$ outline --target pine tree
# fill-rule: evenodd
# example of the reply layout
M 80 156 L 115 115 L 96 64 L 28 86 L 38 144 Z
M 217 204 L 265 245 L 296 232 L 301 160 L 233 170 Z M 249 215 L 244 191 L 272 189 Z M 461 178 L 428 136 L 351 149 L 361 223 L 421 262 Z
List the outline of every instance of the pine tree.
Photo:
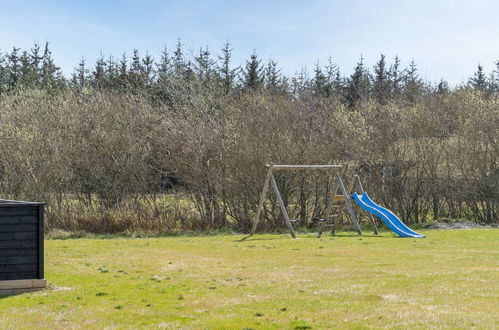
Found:
M 255 52 L 250 56 L 250 60 L 246 62 L 245 70 L 241 73 L 243 74 L 242 78 L 243 88 L 254 91 L 263 88 L 263 69 L 261 65 L 261 60 L 259 60 L 257 55 Z
M 223 45 L 222 52 L 222 56 L 218 56 L 218 58 L 221 63 L 219 67 L 219 73 L 223 90 L 225 94 L 229 94 L 232 90 L 234 86 L 234 81 L 236 76 L 236 72 L 238 68 L 232 69 L 230 68 L 232 53 L 232 47 L 231 49 L 230 44 L 227 40 Z
M 129 82 L 131 83 L 133 89 L 136 90 L 143 87 L 144 86 L 143 75 L 143 69 L 141 60 L 138 49 L 134 49 L 132 55 L 130 66 L 128 73 Z
M 168 50 L 165 46 L 161 54 L 160 61 L 158 65 L 157 63 L 157 69 L 158 79 L 159 81 L 166 80 L 167 76 L 169 76 L 169 75 L 171 71 L 171 62 Z
M 106 64 L 105 73 L 105 82 L 106 88 L 113 89 L 118 89 L 119 85 L 118 78 L 119 73 L 118 72 L 118 65 L 112 55 L 110 55 L 107 60 Z
M 201 82 L 203 86 L 207 86 L 211 83 L 213 76 L 213 68 L 215 64 L 213 60 L 210 57 L 211 53 L 209 51 L 207 46 L 205 49 L 200 48 L 198 56 L 194 57 L 195 63 L 195 70 L 197 79 Z
M 173 66 L 175 75 L 179 77 L 184 77 L 187 66 L 185 62 L 182 46 L 181 40 L 179 39 L 178 38 L 175 50 L 173 56 Z
M 377 63 L 374 68 L 374 73 L 373 92 L 375 100 L 380 104 L 383 105 L 387 103 L 390 97 L 389 92 L 389 82 L 388 73 L 386 68 L 385 55 L 381 54 L 380 59 Z
M 301 70 L 295 73 L 294 77 L 292 77 L 291 84 L 291 88 L 292 94 L 296 97 L 297 97 L 308 88 L 309 84 L 309 79 L 308 74 L 306 68 L 302 68 Z
M 24 50 L 21 54 L 19 59 L 20 67 L 20 74 L 18 82 L 18 85 L 24 88 L 32 88 L 36 86 L 36 74 L 37 73 L 33 74 L 33 70 L 28 52 L 28 51 Z
M 490 83 L 489 83 L 491 91 L 494 92 L 499 92 L 499 61 L 497 61 L 493 64 L 495 64 L 495 67 L 491 74 L 489 79 Z
M 28 50 L 22 51 L 18 59 L 19 67 L 19 74 L 17 82 L 18 87 L 27 88 L 36 88 L 39 84 L 39 62 L 41 58 L 39 55 L 39 47 L 36 43 L 33 48 L 28 52 Z
M 169 77 L 171 73 L 171 62 L 169 54 L 167 49 L 166 46 L 165 46 L 161 54 L 160 61 L 157 65 L 158 84 L 161 85 L 165 84 L 168 80 Z
M 389 71 L 388 72 L 388 77 L 391 97 L 396 99 L 397 98 L 401 95 L 402 91 L 402 75 L 400 71 L 400 60 L 398 56 L 395 56 L 394 62 L 390 67 Z
M 417 99 L 422 95 L 423 89 L 423 83 L 419 76 L 417 67 L 413 58 L 410 63 L 409 68 L 406 69 L 404 73 L 403 82 L 404 94 L 407 100 L 411 103 L 416 103 Z
M 275 60 L 269 59 L 269 60 L 266 67 L 264 71 L 264 78 L 265 88 L 271 92 L 273 93 L 282 92 L 282 88 L 281 84 L 282 82 L 281 73 L 277 66 L 278 64 Z
M 7 53 L 8 66 L 7 64 L 8 80 L 8 84 L 10 89 L 17 87 L 19 76 L 20 78 L 20 62 L 18 53 L 20 49 L 20 48 L 13 47 L 12 53 L 8 54 Z
M 488 86 L 488 84 L 487 79 L 482 66 L 478 63 L 477 70 L 474 74 L 473 77 L 470 78 L 468 83 L 473 89 L 481 91 L 486 91 Z
M 156 88 L 151 89 L 154 101 L 161 105 L 166 103 L 172 105 L 174 102 L 172 98 L 172 88 L 170 88 L 175 82 L 175 75 L 173 65 L 172 63 L 173 61 L 165 44 L 165 46 L 161 54 L 159 63 L 156 64 L 156 70 L 157 80 L 153 86 Z
M 41 84 L 45 89 L 49 90 L 62 87 L 64 83 L 64 79 L 60 70 L 60 68 L 56 66 L 54 61 L 52 57 L 52 54 L 49 48 L 49 44 L 50 43 L 46 42 L 43 54 L 41 68 Z
M 126 53 L 123 53 L 121 59 L 119 63 L 118 71 L 117 84 L 121 90 L 126 90 L 128 86 L 129 82 L 129 77 L 128 64 L 127 57 Z
M 329 86 L 326 75 L 324 74 L 320 65 L 318 61 L 317 62 L 314 69 L 314 76 L 312 82 L 312 88 L 315 95 L 321 97 L 326 97 L 330 96 L 330 91 Z
M 134 49 L 128 73 L 128 81 L 131 85 L 134 91 L 138 92 L 143 90 L 150 86 L 153 79 L 153 68 L 154 60 L 147 52 L 145 57 L 143 58 L 140 57 L 138 50 Z
M 147 52 L 146 53 L 146 54 L 142 61 L 142 70 L 143 70 L 142 74 L 144 83 L 146 87 L 149 87 L 152 83 L 154 79 L 154 69 L 153 71 L 154 64 L 154 60 L 152 56 Z
M 343 98 L 344 90 L 344 84 L 338 67 L 333 61 L 331 57 L 328 58 L 328 63 L 325 68 L 326 70 L 326 75 L 328 84 L 330 87 L 330 94 L 335 96 L 341 100 Z
M 88 71 L 86 68 L 85 63 L 85 59 L 82 57 L 77 67 L 74 71 L 72 76 L 71 83 L 72 87 L 76 89 L 81 92 L 82 91 L 87 87 L 87 79 Z
M 31 63 L 33 71 L 32 73 L 34 76 L 35 81 L 36 79 L 36 86 L 40 86 L 41 84 L 41 60 L 42 62 L 44 56 L 40 55 L 40 45 L 36 43 L 35 43 L 33 47 L 30 51 L 30 55 Z
M 361 55 L 360 59 L 355 68 L 354 72 L 351 76 L 348 81 L 348 85 L 346 89 L 346 98 L 347 102 L 350 107 L 355 107 L 358 103 L 368 99 L 369 95 L 370 87 L 369 74 L 364 67 L 363 56 Z
M 104 88 L 105 88 L 106 84 L 105 69 L 106 71 L 106 63 L 104 59 L 104 55 L 101 53 L 100 57 L 96 60 L 95 66 L 92 72 L 92 83 L 95 89 L 100 90 Z

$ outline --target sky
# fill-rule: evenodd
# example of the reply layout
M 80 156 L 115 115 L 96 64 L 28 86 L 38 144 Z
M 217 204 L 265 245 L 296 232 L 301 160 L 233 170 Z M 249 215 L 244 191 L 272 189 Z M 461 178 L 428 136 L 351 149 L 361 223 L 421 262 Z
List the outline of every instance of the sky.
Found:
M 350 0 L 252 0 L 183 0 L 125 0 L 121 1 L 107 0 L 66 1 L 0 0 L 0 51 L 10 50 L 14 47 L 29 48 L 35 43 L 49 42 L 56 62 L 68 77 L 83 56 L 89 64 L 101 54 L 120 57 L 123 52 L 131 53 L 134 48 L 158 58 L 163 48 L 173 49 L 180 38 L 187 53 L 197 53 L 200 47 L 207 47 L 216 55 L 226 40 L 232 44 L 234 66 L 241 64 L 255 51 L 262 60 L 275 59 L 284 74 L 292 75 L 304 67 L 311 71 L 317 62 L 324 66 L 330 56 L 344 74 L 351 74 L 362 53 L 368 67 L 372 67 L 383 53 L 390 63 L 397 54 L 405 67 L 414 59 L 424 80 L 436 82 L 443 78 L 453 84 L 459 84 L 472 75 L 479 63 L 489 72 L 493 70 L 495 61 L 499 60 L 499 1 L 489 0 L 432 0 Z

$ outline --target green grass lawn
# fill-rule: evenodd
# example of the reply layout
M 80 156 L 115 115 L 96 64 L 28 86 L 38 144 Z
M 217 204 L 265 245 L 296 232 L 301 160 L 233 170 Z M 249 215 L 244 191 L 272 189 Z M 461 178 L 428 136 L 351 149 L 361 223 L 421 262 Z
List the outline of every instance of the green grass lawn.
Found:
M 409 328 L 445 327 L 456 328 L 499 328 L 499 229 L 474 229 L 470 230 L 426 230 L 427 239 L 401 239 L 385 231 L 380 237 L 354 235 L 343 233 L 318 239 L 311 234 L 302 234 L 294 241 L 287 235 L 257 235 L 243 242 L 237 241 L 244 236 L 175 237 L 140 239 L 75 239 L 46 241 L 46 277 L 52 288 L 43 291 L 0 298 L 0 322 L 1 328 L 199 328 L 255 329 L 268 328 L 302 329 L 339 328 L 373 328 L 386 327 Z

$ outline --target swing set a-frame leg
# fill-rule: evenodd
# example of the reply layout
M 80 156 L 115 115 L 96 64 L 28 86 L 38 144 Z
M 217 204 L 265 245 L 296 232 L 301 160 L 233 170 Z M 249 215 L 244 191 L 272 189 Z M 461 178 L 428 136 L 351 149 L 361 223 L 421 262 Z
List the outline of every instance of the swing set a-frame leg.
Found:
M 279 203 L 286 225 L 288 228 L 292 237 L 292 238 L 296 238 L 296 234 L 295 233 L 287 212 L 286 208 L 279 191 L 275 180 L 273 175 L 271 175 L 270 181 L 275 193 L 277 199 Z
M 269 183 L 271 184 L 281 209 L 281 211 L 285 220 L 286 225 L 288 228 L 292 237 L 296 239 L 296 235 L 290 220 L 284 203 L 281 196 L 274 177 L 272 173 L 272 165 L 269 165 L 269 169 L 268 169 L 266 177 L 260 198 L 258 208 L 255 216 L 250 234 L 248 237 L 254 235 L 263 209 L 263 206 L 267 192 L 269 187 Z
M 351 201 L 349 194 L 346 189 L 340 174 L 341 173 L 337 172 L 337 176 L 340 186 L 344 199 L 345 205 L 350 215 L 352 221 L 356 230 L 359 235 L 363 235 L 359 224 L 356 217 Z
M 272 175 L 272 167 L 270 166 L 267 172 L 266 178 L 265 179 L 264 184 L 260 197 L 258 208 L 255 216 L 253 220 L 253 223 L 251 231 L 249 236 L 251 236 L 255 234 L 256 229 L 259 222 L 265 199 L 268 190 L 270 179 Z

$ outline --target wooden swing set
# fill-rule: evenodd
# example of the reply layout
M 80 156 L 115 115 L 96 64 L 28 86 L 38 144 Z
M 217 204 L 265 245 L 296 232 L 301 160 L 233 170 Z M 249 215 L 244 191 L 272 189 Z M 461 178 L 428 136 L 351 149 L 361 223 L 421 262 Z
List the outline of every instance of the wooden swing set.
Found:
M 329 189 L 327 193 L 326 212 L 325 217 L 315 219 L 319 223 L 318 234 L 320 238 L 326 226 L 332 227 L 331 233 L 334 234 L 342 217 L 344 210 L 347 210 L 355 230 L 359 235 L 363 235 L 353 207 L 351 195 L 356 185 L 359 193 L 363 193 L 364 191 L 359 175 L 354 175 L 353 179 L 348 187 L 345 186 L 341 173 L 343 168 L 342 165 L 276 165 L 266 164 L 267 172 L 260 197 L 257 211 L 253 220 L 252 228 L 249 236 L 254 235 L 259 222 L 264 205 L 269 186 L 271 186 L 274 192 L 286 225 L 290 232 L 292 238 L 296 238 L 296 234 L 293 225 L 301 220 L 297 219 L 290 219 L 286 206 L 282 198 L 273 173 L 276 171 L 295 171 L 299 170 L 312 171 L 319 170 L 332 171 L 334 182 L 333 189 Z M 370 213 L 369 218 L 375 234 L 378 234 L 376 223 Z

